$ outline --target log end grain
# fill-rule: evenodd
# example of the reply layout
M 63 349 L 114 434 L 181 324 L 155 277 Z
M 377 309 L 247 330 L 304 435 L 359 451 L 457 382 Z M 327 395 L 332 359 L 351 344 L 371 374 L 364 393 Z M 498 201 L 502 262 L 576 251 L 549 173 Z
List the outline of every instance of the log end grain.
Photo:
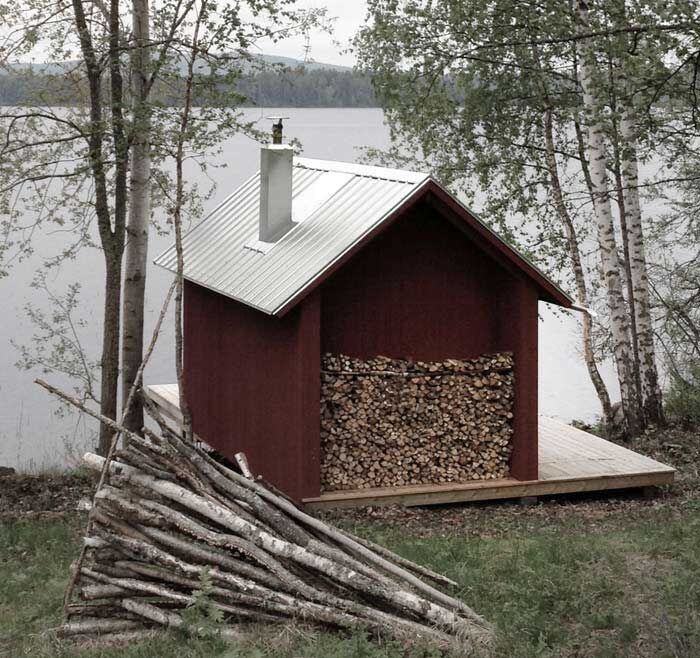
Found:
M 422 362 L 384 357 L 362 360 L 338 354 L 325 354 L 322 361 L 321 412 L 321 478 L 323 491 L 459 482 L 507 477 L 513 429 L 514 366 L 512 353 L 499 353 L 468 360 L 450 359 L 440 362 Z

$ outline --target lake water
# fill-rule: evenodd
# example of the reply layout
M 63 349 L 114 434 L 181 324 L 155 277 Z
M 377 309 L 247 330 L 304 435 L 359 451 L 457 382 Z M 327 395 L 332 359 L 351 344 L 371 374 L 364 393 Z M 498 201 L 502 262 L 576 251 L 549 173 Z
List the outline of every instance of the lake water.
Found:
M 35 236 L 35 255 L 13 266 L 9 277 L 0 280 L 3 317 L 0 323 L 0 464 L 26 470 L 70 466 L 94 439 L 96 424 L 73 413 L 57 415 L 58 405 L 32 381 L 39 375 L 62 386 L 70 385 L 64 378 L 36 371 L 22 371 L 14 366 L 20 355 L 14 344 L 28 343 L 34 329 L 24 310 L 27 302 L 46 310 L 50 308 L 45 294 L 29 286 L 41 259 L 55 255 L 67 236 L 56 229 Z M 592 420 L 599 412 L 599 406 L 580 354 L 580 331 L 578 314 L 558 311 L 542 303 L 540 307 L 540 412 L 569 421 L 573 418 Z M 286 122 L 286 136 L 299 138 L 307 157 L 352 161 L 359 160 L 362 146 L 382 148 L 388 146 L 388 132 L 379 109 L 291 109 L 257 110 L 246 111 L 248 117 L 261 119 L 261 128 L 270 123 L 263 118 L 268 114 L 279 114 L 291 117 Z M 75 260 L 66 263 L 50 277 L 49 284 L 54 292 L 60 293 L 67 283 L 77 281 L 82 285 L 80 316 L 86 323 L 79 331 L 81 343 L 95 360 L 100 351 L 101 327 L 102 255 L 96 250 L 86 250 Z M 237 137 L 225 143 L 219 162 L 227 164 L 225 168 L 210 169 L 209 175 L 218 186 L 207 207 L 213 207 L 257 169 L 259 145 L 244 137 Z M 172 317 L 170 318 L 145 373 L 146 383 L 174 382 Z M 169 273 L 151 265 L 147 288 L 147 341 L 171 280 Z M 150 261 L 171 243 L 171 237 L 152 235 Z M 614 376 L 611 363 L 605 363 L 601 368 L 615 398 Z M 208 184 L 202 175 L 193 170 L 191 176 L 199 177 L 202 185 Z

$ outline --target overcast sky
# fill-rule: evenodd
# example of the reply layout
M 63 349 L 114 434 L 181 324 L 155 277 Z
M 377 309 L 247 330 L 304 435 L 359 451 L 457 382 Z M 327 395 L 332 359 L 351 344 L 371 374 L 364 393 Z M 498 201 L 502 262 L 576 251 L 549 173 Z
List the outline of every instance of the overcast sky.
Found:
M 310 35 L 310 47 L 309 58 L 316 62 L 352 66 L 355 62 L 353 56 L 346 52 L 350 41 L 364 21 L 366 14 L 366 0 L 297 0 L 296 8 L 327 8 L 329 18 L 334 18 L 332 35 L 317 30 Z M 260 53 L 304 59 L 305 55 L 305 38 L 301 36 L 294 36 L 277 43 L 260 41 L 258 49 Z M 41 62 L 46 61 L 46 44 L 40 42 L 31 56 L 24 58 L 28 61 Z M 0 24 L 0 37 L 5 36 L 5 26 Z
M 301 8 L 327 8 L 329 17 L 335 17 L 333 36 L 317 32 L 312 34 L 310 42 L 310 57 L 313 61 L 325 63 L 338 64 L 350 66 L 354 64 L 354 58 L 350 54 L 341 52 L 347 49 L 349 40 L 354 35 L 365 19 L 366 13 L 366 0 L 298 0 L 296 7 Z M 299 59 L 304 59 L 304 37 L 293 37 L 276 44 L 261 44 L 261 51 L 267 54 L 292 57 Z

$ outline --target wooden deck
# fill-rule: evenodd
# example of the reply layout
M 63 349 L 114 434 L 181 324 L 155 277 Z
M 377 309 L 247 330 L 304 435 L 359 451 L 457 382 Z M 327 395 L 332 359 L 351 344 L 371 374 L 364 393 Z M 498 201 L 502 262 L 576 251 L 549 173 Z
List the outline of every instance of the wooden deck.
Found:
M 490 480 L 434 485 L 418 485 L 388 488 L 361 489 L 322 493 L 320 497 L 304 499 L 305 506 L 315 509 L 397 504 L 409 506 L 541 496 L 559 494 L 657 486 L 672 483 L 676 474 L 673 468 L 618 445 L 548 417 L 539 416 L 539 479 L 527 481 L 508 479 Z M 181 420 L 177 385 L 153 385 L 147 387 L 147 393 L 167 415 L 177 421 Z

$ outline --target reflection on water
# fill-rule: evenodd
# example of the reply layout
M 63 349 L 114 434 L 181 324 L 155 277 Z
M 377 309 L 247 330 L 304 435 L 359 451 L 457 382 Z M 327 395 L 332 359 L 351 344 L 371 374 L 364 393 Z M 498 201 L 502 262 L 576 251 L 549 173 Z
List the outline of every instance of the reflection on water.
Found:
M 55 413 L 57 406 L 32 380 L 43 375 L 40 371 L 22 371 L 14 367 L 19 355 L 12 343 L 26 343 L 33 331 L 24 311 L 26 302 L 47 310 L 46 297 L 28 286 L 41 260 L 55 254 L 65 236 L 56 230 L 35 236 L 35 256 L 13 266 L 10 276 L 0 281 L 3 318 L 0 324 L 0 464 L 27 469 L 59 467 L 74 463 L 94 438 L 95 424 L 70 412 L 58 417 Z M 592 419 L 598 412 L 597 399 L 578 354 L 578 319 L 575 314 L 556 312 L 545 304 L 540 304 L 540 412 L 568 420 L 572 418 Z M 285 123 L 286 137 L 297 137 L 302 143 L 306 157 L 352 161 L 360 158 L 359 146 L 387 147 L 388 134 L 379 109 L 288 109 L 271 111 L 246 110 L 250 118 L 260 117 L 264 128 L 268 122 L 263 117 L 271 112 L 291 117 Z M 81 317 L 89 322 L 80 337 L 91 356 L 99 355 L 101 313 L 102 257 L 97 250 L 85 250 L 77 260 L 65 263 L 59 272 L 52 273 L 47 282 L 58 292 L 69 282 L 78 281 L 82 284 Z M 217 183 L 217 190 L 207 206 L 213 207 L 258 167 L 258 145 L 242 136 L 225 142 L 220 160 L 226 167 L 209 169 L 209 176 Z M 157 348 L 146 370 L 145 380 L 152 383 L 174 381 L 172 321 L 162 334 Z M 151 266 L 147 294 L 147 335 L 155 322 L 170 281 L 170 274 Z M 153 235 L 150 247 L 153 257 L 170 243 L 170 237 Z M 203 186 L 208 183 L 194 168 L 189 174 Z M 59 385 L 68 386 L 68 382 L 51 375 L 44 375 Z M 602 370 L 610 382 L 612 372 L 609 363 Z

